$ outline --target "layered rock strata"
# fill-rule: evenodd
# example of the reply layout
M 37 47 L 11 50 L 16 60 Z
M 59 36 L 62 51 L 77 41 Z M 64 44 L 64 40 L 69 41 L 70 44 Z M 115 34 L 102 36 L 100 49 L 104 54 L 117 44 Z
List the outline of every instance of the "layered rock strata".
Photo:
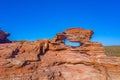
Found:
M 8 43 L 4 44 L 0 44 L 0 80 L 120 80 L 120 58 L 116 57 L 107 57 L 104 52 L 104 48 L 103 48 L 102 44 L 95 42 L 91 42 L 90 40 L 93 34 L 93 30 L 87 30 L 80 28 L 70 28 L 63 32 L 58 34 L 51 40 L 49 39 L 39 40 L 32 42 L 27 41 Z M 72 42 L 78 42 L 82 44 L 78 47 L 69 46 L 65 45 L 65 40 L 67 39 Z

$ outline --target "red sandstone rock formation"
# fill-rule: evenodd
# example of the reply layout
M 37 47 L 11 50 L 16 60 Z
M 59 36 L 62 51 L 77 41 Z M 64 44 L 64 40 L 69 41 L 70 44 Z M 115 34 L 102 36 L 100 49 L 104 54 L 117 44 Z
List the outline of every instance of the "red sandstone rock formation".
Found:
M 0 44 L 0 80 L 120 80 L 120 58 L 114 57 L 107 57 L 104 53 L 104 49 L 101 43 L 91 42 L 90 39 L 93 33 L 94 32 L 90 30 L 86 30 L 79 28 L 72 28 L 56 35 L 54 39 L 51 40 L 47 39 L 43 40 L 39 40 L 32 42 L 25 41 L 23 42 L 17 42 L 2 44 Z M 78 47 L 66 46 L 64 42 L 65 39 L 68 39 L 69 41 L 82 43 L 80 47 Z
M 10 41 L 6 38 L 11 34 L 9 33 L 5 33 L 4 31 L 0 30 L 0 43 L 9 43 Z

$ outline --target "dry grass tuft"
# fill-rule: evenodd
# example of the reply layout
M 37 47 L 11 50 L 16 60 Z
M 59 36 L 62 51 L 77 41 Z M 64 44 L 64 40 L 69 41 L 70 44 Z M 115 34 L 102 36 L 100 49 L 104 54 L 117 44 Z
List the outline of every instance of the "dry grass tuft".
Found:
M 120 57 L 120 46 L 106 46 L 104 47 L 105 49 L 105 54 L 108 56 L 113 56 Z

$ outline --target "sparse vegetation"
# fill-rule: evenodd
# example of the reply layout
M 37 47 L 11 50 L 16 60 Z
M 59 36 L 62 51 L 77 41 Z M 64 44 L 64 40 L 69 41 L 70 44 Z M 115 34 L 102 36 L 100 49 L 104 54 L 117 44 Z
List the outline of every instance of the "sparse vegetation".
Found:
M 113 56 L 120 57 L 120 46 L 105 46 L 105 54 L 108 56 Z

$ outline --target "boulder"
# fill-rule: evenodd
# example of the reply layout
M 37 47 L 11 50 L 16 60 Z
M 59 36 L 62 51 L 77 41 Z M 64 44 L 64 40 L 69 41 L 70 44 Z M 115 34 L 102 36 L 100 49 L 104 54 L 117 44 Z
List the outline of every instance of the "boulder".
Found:
M 6 32 L 5 32 L 1 30 L 0 31 L 0 43 L 9 43 L 10 41 L 6 38 L 11 34 Z

